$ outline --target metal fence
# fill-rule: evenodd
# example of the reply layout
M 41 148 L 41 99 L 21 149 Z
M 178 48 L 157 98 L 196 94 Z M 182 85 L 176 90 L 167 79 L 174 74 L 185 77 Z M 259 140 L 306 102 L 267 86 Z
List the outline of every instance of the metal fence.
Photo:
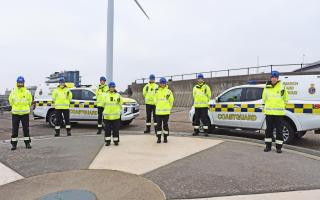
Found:
M 260 66 L 252 67 L 240 68 L 228 69 L 212 71 L 203 72 L 191 73 L 177 75 L 173 75 L 161 76 L 168 79 L 170 80 L 170 81 L 195 79 L 199 73 L 202 73 L 205 77 L 206 78 L 221 77 L 225 77 L 243 75 L 249 75 L 265 73 L 269 73 L 274 70 L 276 70 L 280 72 L 291 72 L 299 69 L 302 71 L 304 66 L 309 65 L 307 64 L 281 64 L 279 65 L 272 65 Z M 147 82 L 150 78 L 140 78 L 142 79 L 137 79 L 136 78 L 135 83 L 143 83 Z M 162 77 L 156 77 L 156 80 L 158 80 Z

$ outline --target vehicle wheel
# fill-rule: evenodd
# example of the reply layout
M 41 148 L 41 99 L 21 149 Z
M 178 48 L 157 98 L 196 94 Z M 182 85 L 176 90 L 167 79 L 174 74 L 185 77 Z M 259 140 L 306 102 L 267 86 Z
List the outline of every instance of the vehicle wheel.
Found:
M 49 126 L 53 128 L 55 127 L 57 120 L 56 116 L 56 112 L 53 110 L 49 113 L 48 120 Z
M 295 137 L 296 139 L 300 139 L 305 135 L 307 131 L 298 131 L 300 132 L 296 132 Z
M 125 121 L 121 121 L 121 124 L 125 126 L 129 125 L 133 120 L 129 120 Z
M 291 124 L 291 123 L 286 120 L 284 120 L 283 125 L 284 125 L 283 130 L 283 136 L 284 144 L 290 144 L 295 138 L 296 131 L 295 130 Z M 276 129 L 274 129 L 274 133 L 273 134 L 275 140 L 276 137 Z

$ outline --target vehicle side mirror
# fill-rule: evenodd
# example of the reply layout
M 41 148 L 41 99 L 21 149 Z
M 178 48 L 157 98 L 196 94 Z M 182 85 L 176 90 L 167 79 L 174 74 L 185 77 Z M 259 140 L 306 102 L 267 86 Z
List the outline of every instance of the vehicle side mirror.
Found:
M 92 100 L 93 99 L 95 102 L 97 100 L 96 96 L 93 96 Z
M 219 102 L 220 98 L 218 97 L 216 97 L 215 100 L 217 102 Z

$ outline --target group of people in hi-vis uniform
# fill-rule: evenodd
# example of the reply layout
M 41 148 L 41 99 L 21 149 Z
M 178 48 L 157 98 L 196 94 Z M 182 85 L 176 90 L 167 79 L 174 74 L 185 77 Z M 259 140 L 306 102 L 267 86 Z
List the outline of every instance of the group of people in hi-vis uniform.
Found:
M 285 109 L 288 98 L 288 93 L 286 89 L 279 79 L 280 75 L 278 71 L 272 71 L 271 74 L 270 79 L 265 86 L 262 97 L 265 106 L 264 109 L 264 113 L 266 117 L 266 124 L 267 128 L 265 132 L 265 142 L 266 146 L 264 150 L 266 152 L 271 151 L 273 136 L 273 130 L 276 129 L 276 138 L 275 140 L 277 153 L 282 153 L 283 139 L 283 122 L 285 114 Z M 166 79 L 162 78 L 160 80 L 160 86 L 155 83 L 155 77 L 152 73 L 149 77 L 149 83 L 146 84 L 143 89 L 143 94 L 146 106 L 146 128 L 144 133 L 151 133 L 152 115 L 156 134 L 158 139 L 157 142 L 161 144 L 161 135 L 164 134 L 164 141 L 166 144 L 169 133 L 168 122 L 174 99 L 173 95 L 167 84 Z M 200 131 L 200 122 L 202 122 L 205 137 L 208 136 L 211 124 L 210 120 L 208 116 L 209 104 L 212 95 L 211 90 L 208 84 L 206 84 L 203 74 L 199 73 L 197 76 L 197 82 L 192 91 L 193 99 L 193 106 L 195 111 L 194 115 L 193 124 L 194 131 L 193 136 L 198 136 Z
M 174 97 L 173 93 L 168 87 L 168 81 L 164 78 L 160 78 L 158 85 L 155 81 L 156 78 L 152 73 L 149 77 L 149 82 L 143 88 L 143 94 L 146 106 L 146 128 L 144 133 L 151 133 L 151 121 L 153 115 L 153 122 L 157 138 L 156 142 L 161 144 L 163 136 L 163 143 L 168 143 L 169 129 L 169 119 L 174 101 Z M 266 84 L 262 96 L 265 107 L 264 112 L 266 116 L 266 123 L 267 127 L 265 135 L 265 141 L 266 147 L 263 151 L 267 152 L 271 151 L 273 130 L 276 129 L 276 145 L 277 153 L 281 153 L 283 144 L 283 118 L 285 114 L 285 107 L 288 100 L 288 92 L 279 79 L 279 72 L 272 70 L 270 80 Z M 99 136 L 104 128 L 105 136 L 104 138 L 106 147 L 110 145 L 112 140 L 115 145 L 119 145 L 120 140 L 119 131 L 121 121 L 121 110 L 123 102 L 122 96 L 117 92 L 115 82 L 111 81 L 106 85 L 106 78 L 102 76 L 100 79 L 100 84 L 96 91 L 96 102 L 98 113 L 98 129 L 97 133 Z M 16 82 L 16 88 L 11 91 L 9 98 L 9 102 L 12 108 L 12 133 L 11 142 L 12 146 L 11 150 L 16 150 L 18 141 L 18 133 L 20 121 L 22 124 L 26 149 L 31 149 L 31 140 L 29 130 L 29 120 L 30 108 L 32 104 L 32 96 L 25 86 L 25 77 L 19 76 Z M 200 120 L 202 123 L 205 136 L 208 136 L 209 131 L 210 121 L 208 116 L 209 102 L 211 98 L 211 89 L 205 82 L 204 76 L 201 73 L 197 75 L 197 83 L 193 88 L 192 94 L 193 96 L 195 112 L 193 123 L 194 131 L 193 136 L 199 136 Z M 70 111 L 70 105 L 72 98 L 72 94 L 66 84 L 65 80 L 62 76 L 59 80 L 59 84 L 52 93 L 52 103 L 55 109 L 56 117 L 55 136 L 59 137 L 61 128 L 64 123 L 67 131 L 67 136 L 71 136 Z

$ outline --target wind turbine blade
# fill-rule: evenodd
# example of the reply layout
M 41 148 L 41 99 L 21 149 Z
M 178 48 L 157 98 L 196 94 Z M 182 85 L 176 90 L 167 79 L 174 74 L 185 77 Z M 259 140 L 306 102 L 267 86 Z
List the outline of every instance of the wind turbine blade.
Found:
M 144 10 L 138 1 L 139 0 L 134 0 L 135 2 L 141 10 L 150 21 L 150 18 Z

